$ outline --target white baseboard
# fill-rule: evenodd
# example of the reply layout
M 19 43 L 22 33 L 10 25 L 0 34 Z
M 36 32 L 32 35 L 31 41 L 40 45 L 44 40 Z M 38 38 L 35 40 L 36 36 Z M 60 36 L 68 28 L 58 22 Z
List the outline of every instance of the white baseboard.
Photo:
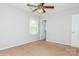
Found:
M 67 45 L 71 46 L 71 44 L 63 43 L 54 41 L 46 40 L 49 42 L 54 42 L 60 44 Z
M 7 49 L 18 46 L 23 45 L 34 41 L 38 41 L 36 40 L 31 40 L 33 41 L 23 42 L 19 44 L 18 42 L 16 45 L 9 46 L 2 48 L 0 48 L 0 50 L 4 50 Z

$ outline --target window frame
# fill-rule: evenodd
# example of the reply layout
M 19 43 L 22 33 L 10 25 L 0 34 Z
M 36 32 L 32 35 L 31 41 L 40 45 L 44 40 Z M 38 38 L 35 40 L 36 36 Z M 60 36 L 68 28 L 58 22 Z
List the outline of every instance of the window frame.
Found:
M 30 19 L 30 22 L 29 23 L 30 34 L 33 34 L 33 35 L 38 34 L 38 20 L 35 20 L 35 19 Z M 36 22 L 34 23 L 34 22 Z M 36 24 L 35 24 L 36 23 Z M 34 29 L 35 29 L 35 30 Z

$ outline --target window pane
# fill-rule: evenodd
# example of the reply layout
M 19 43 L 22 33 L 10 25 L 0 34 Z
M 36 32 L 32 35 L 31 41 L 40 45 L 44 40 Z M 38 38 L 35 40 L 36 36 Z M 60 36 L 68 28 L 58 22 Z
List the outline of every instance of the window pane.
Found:
M 38 21 L 36 20 L 30 20 L 30 33 L 33 34 L 37 34 L 38 32 Z

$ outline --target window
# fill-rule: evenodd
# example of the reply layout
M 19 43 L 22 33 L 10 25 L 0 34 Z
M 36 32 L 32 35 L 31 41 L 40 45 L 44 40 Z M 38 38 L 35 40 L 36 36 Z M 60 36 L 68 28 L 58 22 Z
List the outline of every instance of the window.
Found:
M 36 20 L 30 20 L 30 34 L 37 34 L 38 32 L 38 21 Z

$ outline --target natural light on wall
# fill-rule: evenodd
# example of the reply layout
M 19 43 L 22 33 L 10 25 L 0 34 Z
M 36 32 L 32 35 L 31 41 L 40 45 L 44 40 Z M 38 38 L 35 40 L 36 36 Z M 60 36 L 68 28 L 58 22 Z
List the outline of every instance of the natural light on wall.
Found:
M 36 20 L 31 19 L 30 22 L 30 34 L 38 34 L 38 21 Z

